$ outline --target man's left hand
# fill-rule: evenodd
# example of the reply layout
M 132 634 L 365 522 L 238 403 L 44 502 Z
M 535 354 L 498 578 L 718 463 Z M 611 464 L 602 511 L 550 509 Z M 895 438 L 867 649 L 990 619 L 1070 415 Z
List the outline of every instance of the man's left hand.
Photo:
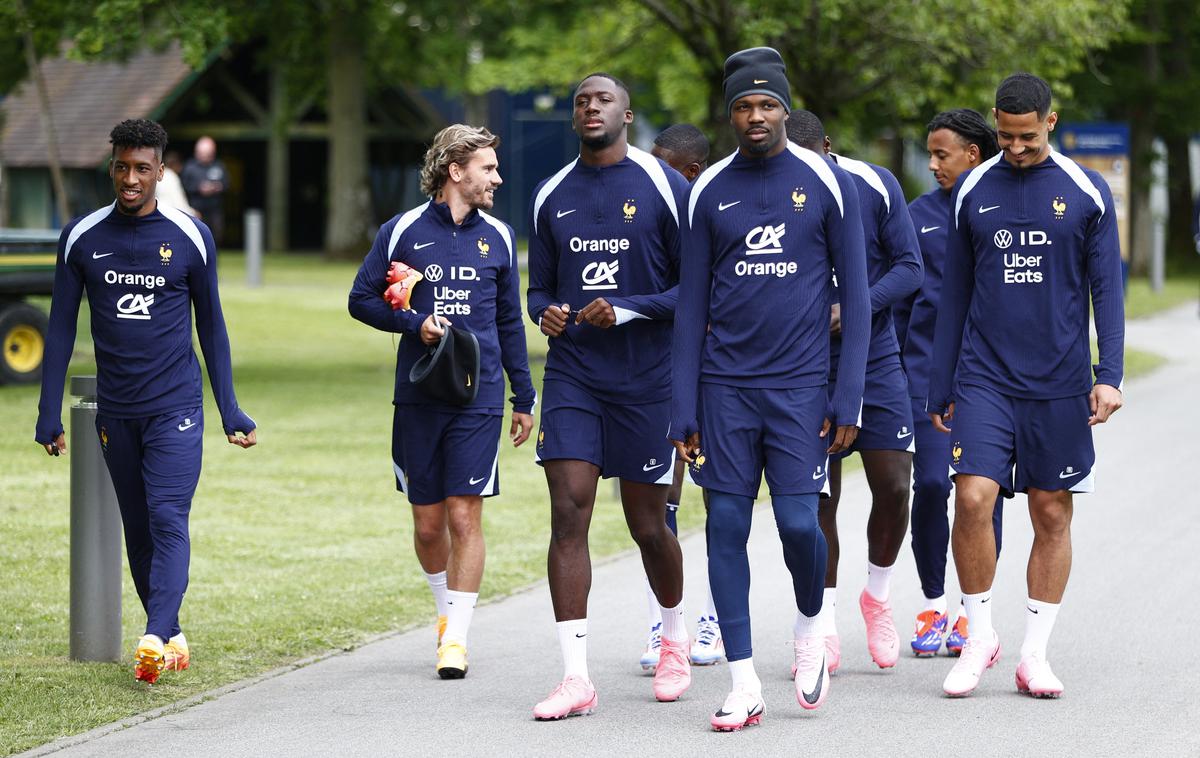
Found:
M 514 447 L 518 447 L 528 439 L 531 433 L 533 426 L 533 418 L 531 414 L 513 412 L 510 428 L 510 439 L 512 440 Z
M 856 425 L 839 425 L 836 429 L 834 436 L 827 453 L 832 454 L 843 452 L 851 446 L 856 438 L 859 430 Z M 825 418 L 822 425 L 822 429 L 820 433 L 820 438 L 826 438 L 829 434 L 833 424 L 829 418 Z
M 579 324 L 585 322 L 602 329 L 606 329 L 616 324 L 616 316 L 613 307 L 603 298 L 597 298 L 582 309 L 577 312 L 575 322 Z
M 237 433 L 227 435 L 227 441 L 231 444 L 244 448 L 249 448 L 257 445 L 256 429 L 253 429 L 241 436 Z
M 1089 396 L 1089 402 L 1091 413 L 1088 422 L 1089 426 L 1105 423 L 1111 415 L 1121 408 L 1123 404 L 1123 398 L 1120 390 L 1110 385 L 1102 384 L 1095 384 Z

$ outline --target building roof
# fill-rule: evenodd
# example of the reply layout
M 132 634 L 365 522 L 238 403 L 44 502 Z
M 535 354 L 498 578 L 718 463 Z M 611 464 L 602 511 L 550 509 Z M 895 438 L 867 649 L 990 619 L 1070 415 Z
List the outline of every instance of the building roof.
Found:
M 60 57 L 40 61 L 51 103 L 61 163 L 64 168 L 92 168 L 102 165 L 110 153 L 108 134 L 115 125 L 124 119 L 153 117 L 168 97 L 184 84 L 193 72 L 183 61 L 178 45 L 174 43 L 160 52 L 143 51 L 122 62 L 97 61 L 83 62 Z M 49 165 L 47 131 L 42 115 L 36 88 L 31 76 L 0 103 L 3 133 L 0 137 L 0 162 L 9 167 L 40 167 Z

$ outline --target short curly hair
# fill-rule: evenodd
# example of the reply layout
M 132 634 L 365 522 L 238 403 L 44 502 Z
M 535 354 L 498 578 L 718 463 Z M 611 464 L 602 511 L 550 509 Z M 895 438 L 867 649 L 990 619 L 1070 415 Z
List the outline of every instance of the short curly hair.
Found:
M 168 135 L 164 128 L 157 122 L 145 119 L 128 119 L 116 125 L 110 133 L 110 142 L 112 143 L 114 154 L 117 148 L 132 148 L 151 147 L 155 149 L 156 156 L 160 161 L 168 141 Z
M 454 124 L 439 131 L 424 156 L 424 161 L 420 174 L 420 184 L 422 193 L 432 198 L 442 189 L 449 177 L 449 164 L 466 165 L 475 151 L 487 147 L 496 148 L 500 143 L 500 139 L 484 127 L 474 127 L 462 124 Z

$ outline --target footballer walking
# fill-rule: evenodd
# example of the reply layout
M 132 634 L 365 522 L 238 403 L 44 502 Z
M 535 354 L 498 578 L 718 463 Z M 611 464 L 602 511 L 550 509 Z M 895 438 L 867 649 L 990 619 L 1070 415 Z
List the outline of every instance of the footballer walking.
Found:
M 1016 672 L 1017 690 L 1039 697 L 1057 697 L 1064 689 L 1048 663 L 1047 645 L 1070 573 L 1073 494 L 1093 491 L 1095 455 L 1091 427 L 1105 422 L 1122 404 L 1124 322 L 1119 244 L 1112 195 L 1102 177 L 1052 150 L 1048 140 L 1057 120 L 1047 82 L 1024 72 L 1005 79 L 997 90 L 994 112 L 1000 153 L 959 178 L 953 194 L 945 272 L 936 324 L 928 407 L 934 425 L 950 435 L 956 494 L 952 546 L 971 634 L 943 686 L 947 696 L 966 696 L 976 688 L 984 671 L 997 662 L 1002 647 L 992 624 L 992 586 L 996 565 L 992 512 L 997 493 L 1027 492 L 1034 537 L 1027 570 L 1026 632 Z M 1089 305 L 1094 312 L 1099 360 L 1094 369 L 1090 360 Z M 953 417 L 953 431 L 943 421 Z
M 693 186 L 686 210 L 679 303 L 674 330 L 671 440 L 690 465 L 693 479 L 708 491 L 708 567 L 733 688 L 710 722 L 716 730 L 734 730 L 760 722 L 765 707 L 752 657 L 747 546 L 755 497 L 764 471 L 798 611 L 795 628 L 796 696 L 802 709 L 818 709 L 828 694 L 827 650 L 815 623 L 822 606 L 827 550 L 817 517 L 819 494 L 825 486 L 828 455 L 848 448 L 854 442 L 860 417 L 871 314 L 857 192 L 852 177 L 822 156 L 787 142 L 784 123 L 792 100 L 783 62 L 776 50 L 763 47 L 736 52 L 725 61 L 724 95 L 739 150 L 708 169 Z M 843 341 L 832 413 L 828 411 L 829 305 L 836 296 L 841 305 Z M 831 277 L 836 267 L 840 285 L 835 294 Z
M 123 121 L 111 131 L 112 153 L 109 168 L 116 196 L 115 202 L 68 224 L 60 236 L 35 439 L 53 456 L 67 452 L 61 410 L 65 376 L 75 341 L 78 310 L 83 292 L 87 293 L 97 368 L 97 433 L 121 512 L 131 576 L 148 621 L 135 650 L 135 679 L 154 684 L 164 670 L 181 671 L 190 666 L 190 648 L 180 626 L 179 613 L 188 582 L 190 556 L 189 513 L 201 470 L 203 419 L 201 370 L 192 347 L 192 313 L 227 442 L 246 448 L 256 445 L 256 423 L 239 408 L 233 388 L 229 341 L 219 301 L 214 238 L 205 224 L 155 199 L 156 187 L 163 174 L 162 154 L 169 137 L 158 123 L 140 119 Z
M 545 720 L 592 712 L 598 700 L 587 669 L 587 601 L 591 580 L 588 534 L 599 477 L 618 477 L 625 518 L 638 548 L 662 617 L 661 642 L 652 690 L 659 701 L 676 701 L 691 683 L 688 636 L 682 608 L 683 574 L 680 545 L 666 523 L 666 498 L 674 467 L 674 451 L 667 437 L 670 404 L 670 346 L 678 277 L 679 227 L 687 181 L 658 158 L 627 144 L 627 129 L 633 118 L 627 86 L 609 74 L 597 73 L 585 78 L 574 91 L 573 128 L 580 139 L 580 157 L 540 184 L 534 194 L 530 229 L 528 313 L 548 339 L 542 415 L 536 450 L 548 483 L 551 505 L 551 537 L 548 555 L 548 577 L 564 665 L 563 681 L 532 711 L 536 719 Z
M 530 376 L 522 319 L 513 229 L 484 211 L 492 208 L 494 193 L 501 184 L 496 153 L 499 139 L 484 128 L 456 124 L 439 131 L 425 155 L 420 186 L 430 200 L 384 223 L 360 268 L 349 297 L 350 314 L 378 330 L 402 334 L 397 354 L 393 420 L 392 454 L 396 488 L 408 496 L 414 521 L 414 547 L 438 609 L 436 673 L 443 679 L 461 679 L 467 674 L 467 633 L 483 577 L 485 550 L 481 519 L 484 498 L 499 494 L 498 446 L 502 429 L 506 372 L 513 389 L 510 440 L 517 447 L 530 436 L 535 395 Z M 450 325 L 471 333 L 478 342 L 479 366 L 474 398 L 463 404 L 435 397 L 409 380 L 413 365 L 442 339 Z

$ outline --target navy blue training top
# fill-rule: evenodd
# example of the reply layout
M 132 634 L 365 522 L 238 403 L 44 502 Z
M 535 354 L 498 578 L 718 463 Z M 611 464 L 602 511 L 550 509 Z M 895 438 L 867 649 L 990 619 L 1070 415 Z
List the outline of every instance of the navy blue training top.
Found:
M 682 440 L 697 430 L 697 402 L 700 382 L 740 387 L 784 389 L 826 386 L 830 373 L 829 307 L 834 298 L 833 269 L 838 271 L 843 339 L 832 409 L 838 425 L 859 424 L 871 317 L 858 193 L 851 175 L 822 156 L 789 143 L 784 153 L 765 159 L 750 159 L 736 152 L 705 171 L 690 189 L 684 237 L 679 305 L 675 323 L 673 350 L 674 367 L 671 439 Z
M 100 413 L 119 418 L 151 417 L 202 405 L 202 383 L 199 364 L 192 347 L 192 308 L 196 317 L 196 329 L 225 433 L 250 432 L 256 425 L 238 406 L 233 387 L 229 341 L 219 301 L 215 244 L 207 225 L 162 202 L 145 217 L 120 214 L 115 203 L 68 223 L 60 235 L 35 440 L 46 445 L 63 432 L 61 408 L 66 372 L 75 341 L 78 311 L 83 291 L 87 293 L 97 368 L 97 403 Z
M 1124 316 L 1119 241 L 1111 192 L 1100 175 L 1051 150 L 1048 158 L 1026 169 L 1016 169 L 999 154 L 959 178 L 954 191 L 944 277 L 937 318 L 927 411 L 940 414 L 954 398 L 957 386 L 973 384 L 1025 399 L 1053 399 L 1089 393 L 1094 382 L 1119 387 L 1123 377 Z M 1090 367 L 1089 290 L 1095 317 L 1100 363 Z
M 626 158 L 608 167 L 588 167 L 577 159 L 537 186 L 532 203 L 529 248 L 528 313 L 536 323 L 549 305 L 570 305 L 572 314 L 601 296 L 615 309 L 616 325 L 604 330 L 586 323 L 575 325 L 573 314 L 560 337 L 549 338 L 545 378 L 572 382 L 607 400 L 627 405 L 663 401 L 670 396 L 671 323 L 676 306 L 680 241 L 680 216 L 688 185 L 683 176 L 646 151 L 630 146 Z
M 951 193 L 939 187 L 915 199 L 908 207 L 917 230 L 924 270 L 924 281 L 915 294 L 895 306 L 894 312 L 904 368 L 908 378 L 910 397 L 924 399 L 928 394 L 935 324 L 944 268 L 947 238 L 951 212 Z
M 871 337 L 867 360 L 867 371 L 899 364 L 899 349 L 891 307 L 918 289 L 922 281 L 923 273 L 916 233 L 899 183 L 892 173 L 883 167 L 838 155 L 831 155 L 837 165 L 854 176 L 860 203 L 860 215 L 863 226 L 870 300 L 872 312 Z M 831 381 L 836 379 L 837 361 L 841 348 L 841 336 L 834 336 L 831 341 Z
M 379 330 L 403 334 L 397 352 L 394 404 L 417 404 L 449 412 L 503 415 L 506 371 L 515 394 L 509 399 L 515 412 L 530 413 L 537 399 L 531 380 L 522 321 L 513 229 L 483 211 L 472 211 L 456 226 L 447 204 L 429 201 L 389 220 L 381 228 L 356 277 L 349 296 L 349 310 L 353 317 Z M 450 405 L 435 401 L 408 380 L 413 363 L 428 351 L 420 338 L 420 327 L 429 315 L 442 315 L 456 327 L 467 329 L 477 337 L 480 350 L 479 392 L 469 406 Z M 383 297 L 391 262 L 400 261 L 421 272 L 424 278 L 412 288 L 408 309 L 395 310 Z

